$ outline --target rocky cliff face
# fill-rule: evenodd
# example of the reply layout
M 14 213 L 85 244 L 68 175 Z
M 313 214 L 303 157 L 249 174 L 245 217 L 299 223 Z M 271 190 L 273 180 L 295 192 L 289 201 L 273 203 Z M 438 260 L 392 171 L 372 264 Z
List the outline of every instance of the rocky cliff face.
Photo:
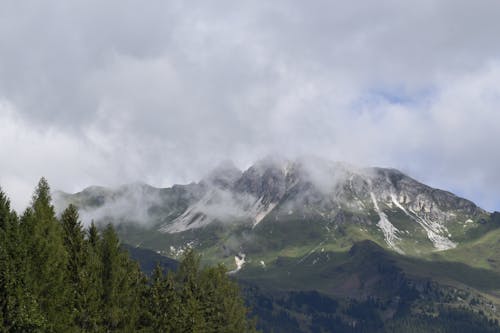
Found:
M 312 161 L 286 161 L 264 160 L 249 168 L 239 176 L 230 177 L 231 181 L 220 182 L 212 182 L 206 195 L 189 209 L 179 218 L 164 225 L 161 230 L 165 232 L 180 232 L 188 229 L 202 227 L 210 223 L 234 221 L 239 220 L 252 223 L 254 227 L 272 213 L 274 218 L 282 220 L 293 214 L 299 214 L 305 219 L 321 218 L 327 223 L 344 223 L 375 224 L 383 236 L 388 247 L 400 252 L 404 252 L 398 244 L 404 238 L 412 238 L 410 232 L 416 228 L 425 234 L 436 250 L 448 249 L 456 246 L 451 230 L 447 227 L 451 224 L 459 225 L 462 229 L 486 212 L 467 200 L 458 197 L 448 192 L 431 188 L 393 169 L 370 168 L 360 169 L 344 164 L 318 160 Z M 394 225 L 389 215 L 399 215 L 399 226 Z M 224 169 L 221 174 L 211 176 L 217 179 L 224 178 Z M 215 216 L 213 212 L 216 205 L 220 214 Z M 228 214 L 223 213 L 226 206 Z M 238 175 L 235 171 L 230 175 Z M 373 216 L 378 217 L 373 221 Z
M 78 194 L 61 196 L 65 202 L 76 201 L 86 215 L 91 216 L 94 211 L 97 219 L 114 219 L 113 211 L 105 208 L 130 204 L 138 214 L 128 213 L 119 219 L 144 224 L 166 235 L 182 234 L 214 225 L 235 228 L 239 227 L 247 229 L 246 234 L 256 234 L 273 224 L 286 234 L 287 220 L 314 221 L 315 228 L 323 228 L 326 237 L 332 242 L 334 232 L 348 228 L 356 228 L 367 237 L 382 242 L 388 247 L 398 252 L 443 250 L 455 247 L 467 230 L 476 226 L 488 213 L 469 201 L 447 192 L 429 187 L 393 169 L 371 168 L 358 168 L 345 164 L 316 159 L 305 159 L 293 161 L 265 159 L 242 172 L 230 164 L 226 164 L 214 170 L 199 183 L 165 189 L 156 189 L 144 185 L 139 192 L 127 187 L 114 191 L 98 188 L 90 188 Z M 302 228 L 305 234 L 311 224 L 304 224 Z

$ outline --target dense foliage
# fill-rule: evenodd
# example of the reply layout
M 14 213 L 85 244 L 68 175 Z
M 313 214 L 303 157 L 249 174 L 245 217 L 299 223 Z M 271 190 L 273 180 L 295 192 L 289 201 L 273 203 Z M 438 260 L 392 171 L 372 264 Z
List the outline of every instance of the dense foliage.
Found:
M 258 318 L 258 328 L 265 332 L 286 333 L 311 333 L 315 332 L 348 333 L 425 333 L 429 332 L 444 333 L 500 333 L 500 328 L 497 320 L 487 318 L 483 313 L 460 307 L 451 307 L 437 306 L 435 313 L 415 313 L 407 310 L 403 301 L 389 319 L 387 305 L 373 299 L 368 299 L 364 301 L 342 298 L 337 300 L 314 291 L 285 291 L 261 290 L 257 287 L 248 285 L 245 289 L 246 296 Z
M 20 218 L 11 210 L 8 198 L 0 190 L 0 332 L 254 332 L 253 323 L 247 319 L 247 310 L 240 295 L 238 286 L 228 278 L 224 266 L 201 268 L 199 257 L 192 252 L 187 253 L 178 270 L 167 274 L 158 266 L 150 278 L 144 275 L 135 261 L 131 260 L 123 249 L 112 225 L 108 225 L 101 233 L 93 223 L 87 231 L 80 223 L 77 208 L 71 205 L 57 218 L 51 202 L 50 190 L 47 181 L 43 177 L 35 191 L 31 205 Z

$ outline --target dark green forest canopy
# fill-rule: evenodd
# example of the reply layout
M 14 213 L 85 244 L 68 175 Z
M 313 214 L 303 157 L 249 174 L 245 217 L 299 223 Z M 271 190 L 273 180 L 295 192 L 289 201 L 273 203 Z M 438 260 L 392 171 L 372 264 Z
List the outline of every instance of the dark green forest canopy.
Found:
M 93 223 L 87 230 L 80 223 L 77 207 L 70 205 L 58 218 L 51 202 L 50 187 L 43 177 L 35 190 L 31 205 L 19 218 L 11 208 L 8 197 L 0 190 L 0 332 L 255 332 L 255 323 L 248 319 L 248 311 L 242 299 L 238 285 L 229 279 L 223 266 L 201 268 L 199 256 L 190 250 L 186 255 L 177 271 L 164 272 L 159 265 L 150 277 L 146 276 L 123 248 L 112 225 L 108 225 L 100 232 Z

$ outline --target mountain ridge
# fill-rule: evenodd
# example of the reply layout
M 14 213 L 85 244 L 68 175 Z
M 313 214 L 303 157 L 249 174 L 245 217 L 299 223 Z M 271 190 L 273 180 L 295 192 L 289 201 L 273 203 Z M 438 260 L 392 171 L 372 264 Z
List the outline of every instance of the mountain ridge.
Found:
M 213 170 L 199 182 L 186 185 L 175 185 L 169 188 L 157 188 L 144 184 L 123 185 L 114 190 L 100 187 L 89 187 L 74 195 L 58 193 L 55 200 L 63 206 L 69 202 L 75 203 L 83 211 L 82 216 L 90 216 L 95 220 L 105 220 L 116 223 L 135 223 L 152 228 L 163 234 L 182 233 L 192 229 L 204 228 L 212 224 L 241 226 L 252 230 L 265 220 L 285 220 L 299 214 L 303 220 L 322 220 L 326 231 L 348 223 L 358 225 L 362 229 L 369 229 L 376 239 L 382 237 L 386 247 L 401 253 L 420 251 L 445 250 L 456 247 L 466 231 L 488 217 L 489 213 L 468 200 L 459 197 L 450 192 L 432 188 L 395 169 L 381 168 L 359 168 L 343 163 L 316 159 L 312 162 L 301 160 L 292 161 L 268 158 L 260 161 L 243 171 L 238 170 L 234 165 L 227 163 Z M 115 216 L 122 206 L 135 208 L 122 216 Z M 416 244 L 408 245 L 409 240 L 418 236 L 425 245 Z

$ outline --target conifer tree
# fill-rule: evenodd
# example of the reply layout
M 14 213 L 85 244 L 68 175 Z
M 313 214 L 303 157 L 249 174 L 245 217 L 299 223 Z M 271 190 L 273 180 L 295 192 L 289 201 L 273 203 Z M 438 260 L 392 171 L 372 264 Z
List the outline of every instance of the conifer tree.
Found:
M 12 241 L 16 241 L 11 238 L 12 234 L 12 230 L 15 224 L 14 217 L 10 209 L 10 205 L 9 201 L 3 192 L 0 189 L 0 332 L 7 332 L 11 327 L 11 321 L 16 320 L 13 317 L 13 309 L 15 306 L 15 297 L 14 288 L 15 271 L 13 263 L 13 258 L 11 257 Z
M 204 332 L 206 327 L 202 306 L 200 302 L 202 290 L 201 292 L 199 281 L 200 255 L 195 254 L 193 250 L 188 250 L 185 255 L 177 273 L 177 280 L 180 285 L 180 298 L 182 306 L 176 316 L 180 319 L 181 329 L 180 331 L 191 332 Z
M 165 321 L 165 330 L 170 329 L 171 332 L 175 332 L 178 327 L 179 329 L 182 325 L 180 316 L 176 316 L 182 306 L 181 299 L 180 299 L 176 285 L 174 274 L 172 271 L 168 271 L 163 281 L 162 288 L 162 309 L 165 313 L 163 320 Z
M 247 320 L 247 310 L 242 299 L 238 285 L 233 281 L 228 278 L 226 268 L 222 265 L 217 265 L 219 266 L 206 268 L 201 272 L 200 281 L 200 288 L 202 291 L 202 297 L 201 301 L 207 326 L 205 332 L 221 333 L 242 332 L 253 332 L 252 323 Z
M 51 202 L 50 188 L 45 178 L 42 178 L 38 184 L 34 194 L 31 207 L 27 209 L 22 218 L 23 237 L 26 243 L 28 256 L 27 265 L 27 287 L 29 292 L 33 294 L 48 324 L 47 331 L 60 331 L 64 330 L 70 317 L 68 313 L 68 300 L 66 279 L 67 253 L 63 244 L 62 229 L 55 216 L 55 212 Z
M 138 321 L 141 291 L 142 285 L 142 275 L 137 264 L 131 261 L 126 253 L 122 249 L 117 235 L 112 225 L 110 223 L 102 233 L 102 238 L 100 242 L 100 254 L 102 269 L 101 273 L 102 289 L 102 303 L 103 325 L 110 331 L 121 331 L 130 329 Z
M 96 273 L 91 263 L 91 251 L 90 246 L 85 238 L 85 232 L 79 219 L 78 210 L 74 205 L 70 204 L 66 210 L 61 214 L 61 222 L 63 229 L 63 236 L 64 244 L 68 253 L 67 271 L 71 292 L 69 301 L 71 302 L 73 325 L 80 329 L 87 330 L 95 330 L 97 326 L 97 315 L 99 307 L 99 296 L 96 282 Z
M 12 263 L 10 259 L 10 241 L 8 234 L 12 223 L 11 218 L 10 203 L 4 194 L 0 189 L 0 331 L 7 331 L 9 328 L 9 320 L 11 304 L 11 295 L 13 275 L 12 267 Z
M 130 259 L 127 252 L 121 248 L 121 254 L 120 259 L 122 260 L 122 264 L 121 268 L 122 274 L 119 286 L 120 293 L 119 298 L 119 305 L 124 317 L 124 331 L 134 332 L 142 312 L 141 305 L 141 298 L 144 294 L 143 292 L 147 284 L 143 274 L 140 269 L 138 263 Z
M 93 327 L 100 327 L 102 320 L 102 263 L 100 255 L 100 246 L 101 246 L 99 233 L 93 221 L 87 232 L 86 245 L 87 254 L 86 261 L 86 273 L 85 277 L 87 281 L 88 289 L 88 296 L 87 300 L 88 304 L 88 310 L 89 320 L 86 322 Z M 89 331 L 98 331 L 96 330 L 89 327 Z
M 97 249 L 99 240 L 99 234 L 96 226 L 94 222 L 95 221 L 92 221 L 88 231 L 88 239 L 89 243 L 92 248 Z
M 112 226 L 108 225 L 104 231 L 102 237 L 100 252 L 101 265 L 102 269 L 101 275 L 102 285 L 102 295 L 101 293 L 103 312 L 103 324 L 108 330 L 112 331 L 120 327 L 120 323 L 121 315 L 118 302 L 119 293 L 118 286 L 119 285 L 118 281 L 121 273 L 119 267 L 120 245 L 117 237 Z
M 146 296 L 146 305 L 148 309 L 147 316 L 147 324 L 149 329 L 153 332 L 176 332 L 180 331 L 181 323 L 176 317 L 181 305 L 175 286 L 174 278 L 172 272 L 169 272 L 165 275 L 160 265 L 157 265 L 150 278 L 150 286 Z
M 157 264 L 149 280 L 150 285 L 144 297 L 146 301 L 144 306 L 147 306 L 148 310 L 144 319 L 147 326 L 152 330 L 159 330 L 162 325 L 163 318 L 165 315 L 166 311 L 163 311 L 162 306 L 161 298 L 163 278 L 163 271 L 160 265 Z
M 40 312 L 35 299 L 26 291 L 25 287 L 26 272 L 24 263 L 27 257 L 23 241 L 20 234 L 18 219 L 16 214 L 10 208 L 10 203 L 7 197 L 0 189 L 0 332 L 27 332 L 38 331 L 45 327 L 45 320 Z

